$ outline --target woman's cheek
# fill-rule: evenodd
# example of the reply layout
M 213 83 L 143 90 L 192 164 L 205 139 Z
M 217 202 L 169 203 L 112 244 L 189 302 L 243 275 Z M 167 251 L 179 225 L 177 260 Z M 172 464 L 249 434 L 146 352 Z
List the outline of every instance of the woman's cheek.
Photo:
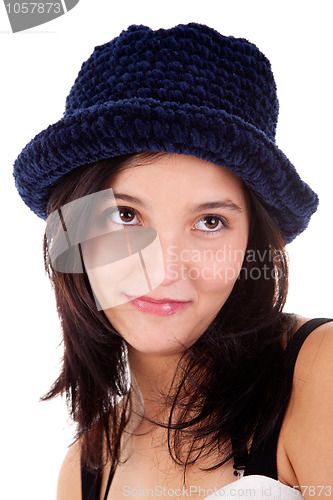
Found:
M 222 244 L 212 244 L 210 249 L 201 249 L 199 256 L 193 253 L 191 262 L 187 264 L 188 278 L 200 280 L 201 284 L 207 289 L 215 288 L 232 288 L 236 281 L 241 270 L 245 255 L 247 240 L 239 241 L 242 238 L 235 238 L 236 241 L 229 241 Z
M 217 291 L 226 289 L 227 290 L 232 289 L 239 275 L 242 265 L 243 259 L 239 260 L 232 260 L 222 261 L 217 259 L 207 263 L 205 263 L 200 265 L 196 264 L 196 268 L 192 268 L 192 278 L 196 275 L 200 279 L 201 285 L 206 291 L 213 290 Z
M 82 247 L 82 254 L 85 266 L 98 310 L 103 310 L 123 304 L 129 300 L 125 296 L 138 297 L 144 295 L 158 287 L 164 278 L 164 265 L 162 252 L 157 233 L 150 228 L 134 226 L 86 240 Z

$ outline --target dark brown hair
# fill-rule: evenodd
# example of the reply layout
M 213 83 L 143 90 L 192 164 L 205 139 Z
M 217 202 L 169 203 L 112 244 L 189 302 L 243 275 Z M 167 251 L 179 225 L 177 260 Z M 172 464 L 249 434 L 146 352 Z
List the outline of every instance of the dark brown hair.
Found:
M 219 450 L 220 460 L 209 469 L 217 468 L 232 458 L 233 452 L 240 453 L 246 449 L 261 419 L 261 424 L 256 444 L 257 448 L 270 436 L 286 404 L 285 362 L 282 341 L 288 341 L 295 322 L 295 316 L 283 313 L 288 287 L 288 260 L 284 249 L 285 242 L 278 228 L 254 193 L 246 188 L 250 211 L 250 229 L 247 250 L 240 274 L 228 299 L 213 321 L 195 344 L 186 349 L 178 364 L 176 382 L 165 399 L 172 402 L 168 424 L 157 423 L 167 427 L 169 451 L 174 460 L 185 468 L 198 459 L 209 455 L 212 450 Z M 63 333 L 64 350 L 62 371 L 43 401 L 65 392 L 70 413 L 77 426 L 77 435 L 82 441 L 82 460 L 91 469 L 100 469 L 109 459 L 115 464 L 120 456 L 120 440 L 133 409 L 126 362 L 126 344 L 120 333 L 115 330 L 103 312 L 97 310 L 88 279 L 86 274 L 59 273 L 52 268 L 45 236 L 44 249 L 45 266 L 54 289 Z M 48 214 L 75 199 L 105 188 L 111 175 L 129 166 L 152 161 L 163 153 L 144 152 L 136 155 L 124 155 L 77 168 L 63 178 L 54 189 L 48 205 Z M 237 436 L 236 448 L 231 450 L 230 435 Z M 189 450 L 184 457 L 185 442 Z

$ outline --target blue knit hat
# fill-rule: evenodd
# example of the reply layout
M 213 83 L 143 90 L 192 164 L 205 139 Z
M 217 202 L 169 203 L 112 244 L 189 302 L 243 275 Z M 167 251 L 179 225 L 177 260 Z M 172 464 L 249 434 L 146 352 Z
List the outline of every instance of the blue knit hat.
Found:
M 102 159 L 123 154 L 144 151 L 165 151 L 171 153 L 190 154 L 232 170 L 255 192 L 282 232 L 288 243 L 306 228 L 318 205 L 318 197 L 300 177 L 291 163 L 275 144 L 275 135 L 278 113 L 278 103 L 274 79 L 269 62 L 256 46 L 242 38 L 226 37 L 204 25 L 191 23 L 168 29 L 153 30 L 146 26 L 131 25 L 112 41 L 98 47 L 83 65 L 67 98 L 63 118 L 40 133 L 22 150 L 14 165 L 14 175 L 17 188 L 25 203 L 40 217 L 46 218 L 46 208 L 50 193 L 60 178 L 76 167 Z

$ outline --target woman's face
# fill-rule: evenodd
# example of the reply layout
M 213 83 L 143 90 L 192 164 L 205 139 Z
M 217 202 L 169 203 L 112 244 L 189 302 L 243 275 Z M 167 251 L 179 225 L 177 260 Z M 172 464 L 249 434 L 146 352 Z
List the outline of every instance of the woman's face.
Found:
M 120 265 L 122 278 L 118 280 L 119 274 L 109 274 L 100 267 L 98 271 L 94 271 L 94 259 L 99 250 L 86 254 L 88 276 L 96 297 L 102 304 L 112 287 L 122 299 L 117 305 L 103 309 L 110 322 L 132 348 L 142 353 L 169 354 L 181 353 L 198 339 L 215 317 L 229 296 L 240 272 L 247 245 L 249 228 L 249 217 L 246 199 L 240 179 L 227 169 L 192 156 L 169 154 L 139 166 L 131 167 L 116 174 L 111 179 L 108 188 L 112 188 L 114 199 L 110 204 L 107 222 L 110 232 L 126 229 L 115 236 L 125 235 L 145 240 L 147 228 L 154 228 L 157 233 L 154 242 L 146 252 L 134 253 L 131 258 L 136 259 L 136 267 L 124 259 Z M 140 293 L 138 268 L 143 276 L 147 277 L 149 288 Z

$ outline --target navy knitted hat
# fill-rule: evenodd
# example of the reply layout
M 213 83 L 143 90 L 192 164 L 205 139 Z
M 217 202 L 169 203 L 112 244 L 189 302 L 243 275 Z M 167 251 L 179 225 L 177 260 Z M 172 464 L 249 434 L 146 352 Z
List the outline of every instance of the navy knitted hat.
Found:
M 209 27 L 194 22 L 169 29 L 153 30 L 146 26 L 131 25 L 113 40 L 96 48 L 88 60 L 84 63 L 68 96 L 63 118 L 40 133 L 22 150 L 14 165 L 14 175 L 17 188 L 25 203 L 40 217 L 46 218 L 46 207 L 51 191 L 61 177 L 76 167 L 102 159 L 127 153 L 133 153 L 147 150 L 189 154 L 228 168 L 240 177 L 255 192 L 282 232 L 288 243 L 306 228 L 318 205 L 318 197 L 299 176 L 294 167 L 274 142 L 278 113 L 278 103 L 274 79 L 269 62 L 256 46 L 242 38 L 226 37 Z

